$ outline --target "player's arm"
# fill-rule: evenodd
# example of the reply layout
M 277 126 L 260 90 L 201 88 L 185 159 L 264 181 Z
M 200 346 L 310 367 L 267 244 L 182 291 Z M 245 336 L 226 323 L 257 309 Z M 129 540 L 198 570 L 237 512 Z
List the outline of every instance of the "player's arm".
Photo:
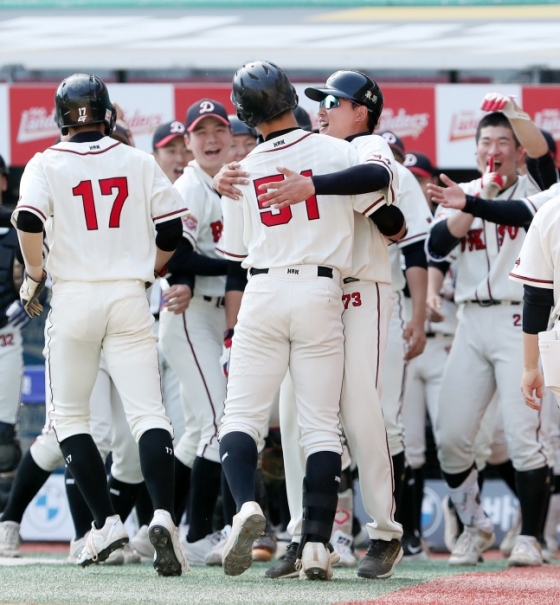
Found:
M 532 286 L 524 284 L 523 331 L 524 369 L 521 384 L 523 395 L 527 405 L 537 410 L 542 407 L 535 398 L 541 399 L 543 395 L 544 380 L 539 367 L 539 356 L 538 333 L 547 330 L 551 310 L 554 306 L 554 294 L 552 289 Z
M 168 270 L 174 275 L 186 275 L 217 276 L 226 275 L 228 265 L 226 259 L 214 258 L 203 255 L 195 251 L 193 245 L 183 236 L 176 250 L 168 264 Z
M 247 271 L 242 267 L 241 262 L 227 260 L 228 267 L 226 279 L 225 297 L 226 317 L 226 330 L 233 330 L 237 322 L 237 318 L 241 304 L 243 293 L 247 284 Z
M 157 249 L 155 267 L 155 272 L 159 273 L 172 257 L 182 237 L 182 222 L 180 218 L 175 218 L 170 220 L 157 223 L 155 226 L 156 232 L 156 247 Z
M 390 242 L 395 243 L 402 239 L 406 235 L 407 227 L 405 217 L 401 210 L 395 205 L 388 206 L 384 204 L 380 209 L 373 213 L 369 217 L 379 229 L 380 233 L 390 240 Z
M 449 262 L 445 261 L 438 263 L 429 260 L 428 266 L 427 279 L 427 289 L 426 310 L 428 322 L 436 323 L 441 322 L 444 318 L 441 313 L 442 299 L 441 293 L 443 288 L 444 278 L 450 266 Z
M 284 180 L 271 183 L 266 183 L 259 186 L 259 190 L 263 192 L 258 198 L 263 207 L 273 206 L 280 208 L 304 201 L 314 195 L 336 195 L 347 196 L 364 194 L 384 189 L 390 184 L 391 176 L 387 168 L 379 164 L 371 163 L 364 163 L 339 171 L 328 174 L 307 177 L 283 167 L 277 167 L 278 172 L 284 175 Z
M 427 260 L 424 248 L 424 240 L 402 247 L 401 251 L 405 260 L 405 273 L 412 303 L 412 317 L 405 327 L 404 336 L 407 346 L 407 351 L 405 355 L 405 360 L 410 360 L 422 353 L 426 343 L 426 339 L 424 327 L 426 316 L 427 282 Z

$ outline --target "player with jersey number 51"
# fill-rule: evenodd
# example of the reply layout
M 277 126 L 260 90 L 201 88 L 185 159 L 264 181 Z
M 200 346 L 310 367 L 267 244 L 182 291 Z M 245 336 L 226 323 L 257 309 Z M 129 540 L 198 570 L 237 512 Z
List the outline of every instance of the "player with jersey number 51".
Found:
M 174 491 L 172 428 L 163 407 L 153 322 L 145 292 L 145 284 L 154 282 L 154 270 L 160 270 L 176 248 L 183 232 L 180 217 L 188 212 L 182 200 L 152 156 L 110 138 L 117 116 L 104 83 L 95 75 L 75 74 L 62 81 L 55 94 L 56 120 L 62 134 L 70 138 L 33 157 L 26 167 L 21 181 L 20 198 L 12 219 L 17 226 L 26 272 L 20 295 L 25 308 L 31 316 L 41 311 L 37 298 L 46 280 L 41 254 L 44 228 L 52 248 L 45 267 L 53 279 L 51 309 L 46 328 L 46 367 L 49 374 L 52 399 L 49 414 L 66 463 L 93 514 L 92 530 L 77 561 L 82 567 L 103 561 L 129 539 L 120 517 L 115 514 L 109 495 L 104 464 L 91 436 L 89 403 L 103 350 L 110 374 L 119 392 L 131 430 L 139 446 L 141 467 L 155 510 L 148 532 L 155 549 L 154 566 L 159 574 L 177 576 L 188 569 L 172 514 Z

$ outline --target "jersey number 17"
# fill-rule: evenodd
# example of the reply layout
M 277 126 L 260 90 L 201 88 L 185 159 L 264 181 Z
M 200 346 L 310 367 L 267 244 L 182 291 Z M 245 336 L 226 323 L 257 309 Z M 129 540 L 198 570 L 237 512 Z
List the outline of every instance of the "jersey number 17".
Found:
M 109 196 L 113 194 L 113 190 L 117 189 L 117 193 L 113 203 L 109 219 L 109 228 L 120 228 L 120 218 L 123 206 L 129 195 L 127 177 L 111 177 L 113 178 L 101 179 L 98 182 L 100 190 L 102 196 Z M 73 195 L 82 198 L 87 230 L 98 230 L 98 223 L 92 181 L 88 180 L 82 181 L 75 187 L 72 190 Z

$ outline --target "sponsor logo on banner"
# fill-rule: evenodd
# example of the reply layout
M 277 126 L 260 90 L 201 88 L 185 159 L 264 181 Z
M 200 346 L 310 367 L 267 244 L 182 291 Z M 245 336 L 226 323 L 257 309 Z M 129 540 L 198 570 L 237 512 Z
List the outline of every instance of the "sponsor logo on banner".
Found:
M 22 144 L 37 141 L 44 139 L 55 139 L 60 134 L 55 121 L 55 111 L 54 107 L 51 109 L 43 106 L 41 107 L 32 107 L 22 111 L 17 132 L 16 142 Z
M 163 115 L 160 113 L 143 113 L 140 109 L 136 108 L 132 114 L 125 112 L 124 114 L 124 118 L 133 134 L 134 135 L 150 134 L 161 124 L 165 121 Z
M 449 142 L 475 138 L 477 127 L 480 117 L 479 112 L 471 110 L 462 110 L 453 114 L 451 118 L 449 134 Z
M 535 123 L 539 128 L 550 132 L 556 140 L 560 139 L 560 110 L 553 108 L 547 108 L 535 113 L 534 119 Z
M 429 113 L 407 113 L 406 108 L 399 108 L 396 112 L 393 108 L 388 108 L 382 112 L 379 129 L 383 131 L 388 129 L 401 138 L 406 137 L 410 137 L 417 139 L 429 125 L 430 117 Z
M 522 90 L 522 108 L 531 116 L 538 127 L 551 133 L 556 142 L 560 141 L 560 99 L 560 86 L 524 86 Z M 560 162 L 560 154 L 557 154 L 556 160 L 557 166 Z
M 422 525 L 422 533 L 427 538 L 433 534 L 439 527 L 442 521 L 443 516 L 441 500 L 437 493 L 432 489 L 425 487 L 424 490 L 424 496 L 422 504 L 422 517 L 421 521 Z

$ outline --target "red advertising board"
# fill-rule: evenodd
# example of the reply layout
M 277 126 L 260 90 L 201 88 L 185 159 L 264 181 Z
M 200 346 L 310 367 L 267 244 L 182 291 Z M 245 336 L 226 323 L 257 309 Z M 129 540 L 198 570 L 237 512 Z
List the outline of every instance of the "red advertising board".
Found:
M 217 84 L 215 85 L 187 85 L 175 87 L 175 118 L 184 123 L 186 119 L 186 113 L 189 106 L 201 99 L 207 98 L 212 99 L 221 103 L 225 106 L 229 114 L 235 114 L 234 109 L 230 100 L 231 88 L 231 84 Z
M 53 143 L 59 135 L 59 131 L 54 120 L 55 119 L 54 96 L 57 87 L 51 86 L 13 86 L 9 90 L 10 127 L 11 165 L 25 165 L 35 153 L 43 151 Z
M 396 86 L 384 85 L 382 89 L 384 97 L 384 106 L 380 122 L 379 130 L 390 130 L 402 139 L 407 151 L 419 151 L 426 154 L 434 161 L 436 156 L 436 139 L 435 96 L 433 86 Z
M 538 127 L 551 133 L 560 149 L 560 86 L 544 86 L 524 86 L 522 93 L 522 107 L 533 119 Z M 557 165 L 560 159 L 557 154 Z

